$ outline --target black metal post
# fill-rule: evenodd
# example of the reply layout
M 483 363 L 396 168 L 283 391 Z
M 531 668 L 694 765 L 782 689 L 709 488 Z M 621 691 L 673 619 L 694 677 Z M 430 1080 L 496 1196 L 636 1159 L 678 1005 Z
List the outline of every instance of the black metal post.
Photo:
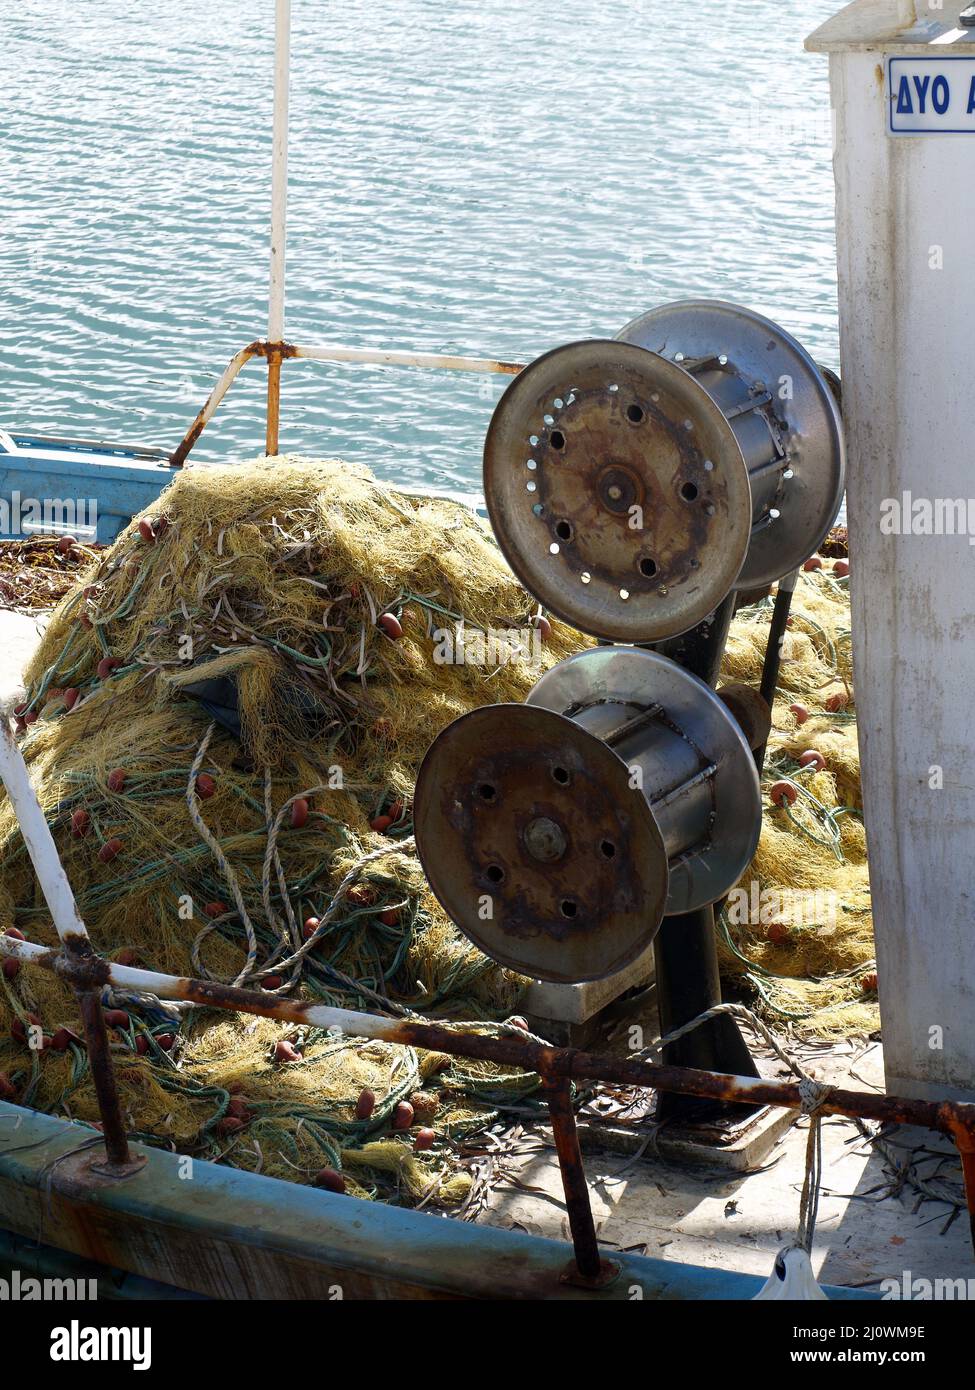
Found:
M 714 923 L 714 908 L 710 905 L 689 913 L 665 918 L 654 941 L 656 987 L 661 1035 L 665 1036 L 722 1001 Z M 735 1021 L 726 1015 L 702 1025 L 663 1049 L 663 1059 L 667 1065 L 700 1067 L 709 1070 L 755 1076 L 760 1075 Z M 733 590 L 712 614 L 699 625 L 680 636 L 655 644 L 653 649 L 671 659 L 712 686 L 716 684 L 735 607 L 737 594 Z M 658 1119 L 697 1121 L 713 1120 L 727 1114 L 746 1114 L 752 1107 L 711 1102 L 673 1093 L 658 1094 L 656 1115 Z
M 782 641 L 786 632 L 793 597 L 798 577 L 798 570 L 794 570 L 779 580 L 767 641 L 760 686 L 760 693 L 771 710 L 777 688 L 781 659 Z M 766 746 L 764 742 L 756 752 L 756 763 L 760 776 L 764 765 Z
M 695 627 L 680 635 L 652 645 L 652 649 L 672 660 L 711 686 L 716 685 L 735 608 L 737 594 L 733 589 L 713 613 Z

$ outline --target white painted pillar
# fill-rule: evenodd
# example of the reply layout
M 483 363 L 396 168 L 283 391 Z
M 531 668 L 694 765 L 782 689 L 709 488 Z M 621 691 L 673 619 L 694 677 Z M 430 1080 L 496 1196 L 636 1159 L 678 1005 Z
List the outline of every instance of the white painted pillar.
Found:
M 912 1096 L 975 1099 L 975 499 L 975 394 L 975 30 L 961 26 L 959 0 L 857 0 L 810 36 L 807 50 L 828 53 L 836 135 L 835 166 L 843 411 L 846 431 L 856 694 L 888 1090 Z

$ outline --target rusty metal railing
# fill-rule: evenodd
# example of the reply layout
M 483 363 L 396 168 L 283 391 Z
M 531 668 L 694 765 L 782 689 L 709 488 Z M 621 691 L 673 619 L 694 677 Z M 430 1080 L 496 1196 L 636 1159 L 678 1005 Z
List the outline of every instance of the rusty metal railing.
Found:
M 113 1083 L 108 1084 L 112 1062 L 104 1045 L 105 1027 L 96 999 L 104 985 L 152 993 L 161 998 L 249 1013 L 313 1027 L 523 1068 L 541 1076 L 555 1137 L 575 1258 L 565 1278 L 595 1288 L 613 1276 L 613 1264 L 599 1255 L 583 1163 L 568 1088 L 573 1079 L 639 1087 L 718 1100 L 768 1105 L 801 1111 L 807 1108 L 801 1084 L 677 1067 L 630 1058 L 605 1057 L 578 1049 L 553 1047 L 513 1028 L 497 1037 L 471 1033 L 427 1020 L 393 1018 L 280 997 L 226 985 L 113 964 L 97 956 L 85 934 L 80 940 L 69 937 L 54 949 L 8 936 L 0 936 L 0 954 L 55 972 L 85 1000 L 84 1023 L 105 1137 L 106 1155 L 101 1172 L 123 1178 L 133 1171 Z M 960 1152 L 973 1241 L 975 1245 L 975 1105 L 951 1101 L 933 1102 L 834 1088 L 818 1104 L 819 1113 L 926 1127 L 950 1137 Z
M 241 349 L 233 356 L 178 446 L 169 457 L 172 466 L 181 467 L 237 376 L 248 361 L 260 357 L 268 362 L 268 385 L 265 453 L 270 456 L 277 454 L 279 445 L 280 401 L 280 372 L 283 361 L 297 359 L 325 362 L 404 366 L 464 371 L 482 374 L 516 375 L 524 365 L 496 359 L 393 349 L 352 348 L 340 346 L 301 346 L 278 340 L 255 340 Z

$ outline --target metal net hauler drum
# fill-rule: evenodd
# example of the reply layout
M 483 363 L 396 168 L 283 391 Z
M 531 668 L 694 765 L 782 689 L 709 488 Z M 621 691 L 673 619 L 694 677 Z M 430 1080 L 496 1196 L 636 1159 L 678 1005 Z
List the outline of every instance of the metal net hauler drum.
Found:
M 445 910 L 476 946 L 496 961 L 534 978 L 566 984 L 600 979 L 625 967 L 649 946 L 665 914 L 683 913 L 722 897 L 736 882 L 754 855 L 761 824 L 759 781 L 749 744 L 729 710 L 712 689 L 658 653 L 632 648 L 594 648 L 565 659 L 542 677 L 523 704 L 490 705 L 462 716 L 442 732 L 428 751 L 418 776 L 414 806 L 416 845 L 430 885 Z
M 838 513 L 843 494 L 844 458 L 840 414 L 826 379 L 807 353 L 784 330 L 745 309 L 709 301 L 666 305 L 631 322 L 616 339 L 575 342 L 544 354 L 516 376 L 498 402 L 485 440 L 484 491 L 494 533 L 515 574 L 549 611 L 587 633 L 616 642 L 651 642 L 680 634 L 706 618 L 733 587 L 760 588 L 798 567 L 818 546 Z

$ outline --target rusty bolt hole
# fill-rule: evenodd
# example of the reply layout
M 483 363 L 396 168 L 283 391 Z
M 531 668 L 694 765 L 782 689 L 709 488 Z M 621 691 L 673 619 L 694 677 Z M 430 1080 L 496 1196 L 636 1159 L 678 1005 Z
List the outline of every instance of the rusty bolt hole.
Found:
M 505 875 L 503 868 L 495 864 L 491 864 L 486 870 L 486 876 L 490 882 L 497 884 L 503 882 Z
M 486 802 L 492 802 L 496 796 L 496 789 L 492 784 L 486 783 L 481 783 L 478 788 L 478 795 Z
M 553 779 L 560 785 L 567 786 L 570 781 L 570 776 L 568 771 L 560 765 L 555 765 L 551 771 Z
M 696 484 L 688 481 L 683 484 L 680 489 L 680 495 L 685 501 L 692 502 L 698 498 L 699 490 Z
M 612 842 L 604 839 L 600 845 L 600 851 L 605 858 L 610 859 L 614 857 L 616 852 L 616 847 Z
M 639 560 L 639 568 L 640 572 L 644 577 L 653 578 L 657 572 L 657 564 L 651 557 L 645 556 Z
M 576 902 L 570 899 L 563 899 L 560 905 L 561 914 L 565 917 L 571 919 L 577 915 L 578 908 Z
M 565 436 L 560 430 L 552 430 L 549 437 L 549 442 L 552 448 L 559 451 L 565 449 Z
M 571 524 L 568 520 L 562 519 L 557 522 L 555 528 L 556 535 L 563 541 L 570 541 L 573 536 L 573 528 Z
M 642 407 L 635 403 L 633 403 L 628 406 L 626 411 L 627 417 L 632 423 L 637 424 L 641 423 L 644 419 L 645 413 Z

